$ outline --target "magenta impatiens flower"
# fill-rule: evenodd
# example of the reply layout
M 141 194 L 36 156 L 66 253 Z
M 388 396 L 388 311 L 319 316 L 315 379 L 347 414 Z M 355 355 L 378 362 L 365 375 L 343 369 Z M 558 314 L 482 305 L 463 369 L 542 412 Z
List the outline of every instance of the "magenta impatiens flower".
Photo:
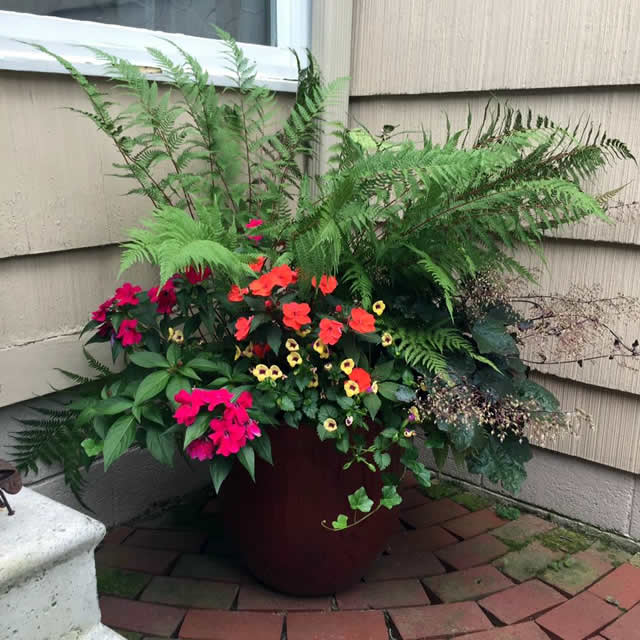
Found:
M 134 306 L 139 304 L 139 300 L 135 295 L 142 290 L 141 287 L 132 285 L 131 283 L 127 282 L 117 289 L 115 293 L 115 298 L 117 301 L 117 306 L 131 305 Z
M 253 241 L 256 245 L 262 240 L 264 236 L 262 235 L 248 235 L 247 237 L 248 239 Z
M 225 457 L 238 452 L 241 448 L 245 446 L 247 440 L 245 428 L 239 424 L 222 419 L 213 419 L 210 423 L 212 433 L 208 436 L 217 448 L 216 453 Z
M 263 224 L 263 220 L 258 218 L 253 218 L 249 220 L 249 222 L 244 226 L 248 229 L 251 229 L 256 228 L 262 225 Z
M 163 286 L 161 289 L 154 287 L 149 290 L 149 299 L 153 302 L 157 304 L 157 312 L 163 314 L 170 314 L 177 301 L 174 281 L 170 278 Z
M 190 443 L 186 448 L 186 452 L 192 459 L 196 459 L 202 461 L 211 459 L 214 457 L 215 449 L 214 443 L 209 439 L 198 438 Z
M 197 284 L 201 282 L 212 274 L 210 267 L 206 267 L 204 270 L 195 268 L 191 266 L 184 270 L 184 277 L 193 285 Z
M 115 296 L 106 300 L 100 304 L 97 310 L 92 312 L 92 319 L 103 324 L 106 320 L 106 314 L 115 300 Z
M 142 339 L 142 334 L 137 331 L 138 320 L 134 319 L 127 319 L 122 320 L 116 337 L 121 338 L 121 342 L 124 347 L 135 345 L 140 343 Z

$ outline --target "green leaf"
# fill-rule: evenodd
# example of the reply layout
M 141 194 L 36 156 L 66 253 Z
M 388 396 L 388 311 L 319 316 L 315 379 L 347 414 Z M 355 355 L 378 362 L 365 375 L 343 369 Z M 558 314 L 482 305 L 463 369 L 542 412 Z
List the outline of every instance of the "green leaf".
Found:
M 557 399 L 550 391 L 538 384 L 530 380 L 525 379 L 520 382 L 516 389 L 519 395 L 523 398 L 529 400 L 534 400 L 539 406 L 542 411 L 551 412 L 559 411 L 559 403 Z
M 168 368 L 170 365 L 166 358 L 160 354 L 148 351 L 138 351 L 130 354 L 129 357 L 130 361 L 138 366 L 145 368 Z
M 366 513 L 370 511 L 374 503 L 368 496 L 364 487 L 360 487 L 357 491 L 353 493 L 348 496 L 349 503 L 352 509 L 364 512 Z
M 188 378 L 193 379 L 197 381 L 201 381 L 202 380 L 198 374 L 191 367 L 187 366 L 183 366 L 178 370 L 180 374 Z
M 165 370 L 161 370 L 150 374 L 144 378 L 137 389 L 134 401 L 137 406 L 152 398 L 164 390 L 167 386 L 167 384 L 171 377 L 171 374 Z
M 388 361 L 377 364 L 373 371 L 371 375 L 372 379 L 380 382 L 388 379 L 391 375 L 395 364 L 394 360 L 388 360 Z
M 95 457 L 101 454 L 103 450 L 104 442 L 102 441 L 97 442 L 93 439 L 89 438 L 82 441 L 81 445 L 88 457 Z
M 94 408 L 96 414 L 105 415 L 114 415 L 122 412 L 132 407 L 133 406 L 133 402 L 127 398 L 117 397 L 108 398 L 98 403 Z
M 216 493 L 219 493 L 222 484 L 232 469 L 233 463 L 232 457 L 216 456 L 210 465 L 210 473 Z
M 254 449 L 258 456 L 270 464 L 273 465 L 272 453 L 270 439 L 267 433 L 263 430 L 261 436 L 254 438 L 250 443 L 251 447 Z
M 218 373 L 228 378 L 232 377 L 232 367 L 227 363 L 223 361 L 214 362 L 202 356 L 199 356 L 187 362 L 186 366 L 198 371 L 209 373 Z
M 383 382 L 379 384 L 378 393 L 386 399 L 394 401 L 396 400 L 396 392 L 400 386 L 398 383 L 390 382 Z
M 431 472 L 427 469 L 423 463 L 417 460 L 407 460 L 404 456 L 402 460 L 406 467 L 410 469 L 414 474 L 419 483 L 422 487 L 427 488 L 431 486 Z M 435 451 L 439 451 L 434 449 L 434 455 L 435 457 Z
M 157 404 L 146 404 L 142 409 L 142 415 L 147 419 L 161 426 L 166 427 L 165 422 L 163 414 L 160 408 Z
M 155 429 L 148 429 L 146 433 L 146 445 L 152 456 L 162 463 L 173 468 L 173 461 L 176 449 L 175 442 L 173 434 L 167 434 Z
M 336 442 L 336 449 L 345 455 L 349 449 L 349 437 L 348 433 L 344 433 Z
M 179 391 L 184 390 L 191 392 L 192 386 L 189 380 L 183 376 L 179 375 L 174 375 L 169 381 L 165 390 L 165 394 L 171 405 L 175 408 L 179 404 L 175 402 L 174 397 Z
M 253 448 L 246 446 L 240 449 L 236 455 L 241 463 L 249 473 L 253 481 L 255 482 L 255 452 Z
M 180 357 L 181 353 L 181 347 L 173 341 L 169 346 L 167 352 L 167 359 L 173 367 L 176 365 Z
M 373 393 L 366 393 L 363 398 L 363 404 L 367 409 L 372 420 L 375 420 L 376 416 L 378 412 L 381 407 L 382 403 L 380 399 L 377 394 Z
M 396 485 L 385 485 L 382 489 L 382 497 L 380 501 L 380 504 L 388 509 L 392 509 L 394 506 L 399 505 L 402 501 L 402 499 L 398 493 Z
M 286 412 L 290 412 L 295 411 L 295 405 L 293 401 L 290 397 L 282 395 L 277 400 L 277 404 L 282 410 Z
M 332 526 L 334 530 L 342 530 L 348 527 L 348 520 L 347 516 L 343 514 L 339 514 L 336 520 L 332 521 Z
M 481 354 L 487 354 L 496 353 L 502 355 L 514 355 L 518 354 L 518 349 L 515 341 L 512 336 L 508 334 L 503 320 L 490 312 L 484 317 L 477 321 L 474 325 L 471 332 Z
M 389 453 L 376 450 L 373 454 L 374 461 L 378 466 L 380 470 L 384 470 L 384 469 L 388 468 L 391 462 L 391 457 Z
M 209 429 L 210 415 L 206 414 L 198 417 L 193 424 L 187 427 L 186 428 L 184 436 L 184 443 L 183 448 L 186 449 L 189 444 L 201 436 Z
M 278 355 L 281 346 L 282 338 L 282 330 L 276 325 L 274 324 L 269 327 L 267 334 L 267 342 L 275 355 Z
M 104 467 L 106 471 L 116 459 L 126 452 L 135 439 L 136 426 L 136 421 L 132 415 L 123 415 L 111 425 L 104 441 Z

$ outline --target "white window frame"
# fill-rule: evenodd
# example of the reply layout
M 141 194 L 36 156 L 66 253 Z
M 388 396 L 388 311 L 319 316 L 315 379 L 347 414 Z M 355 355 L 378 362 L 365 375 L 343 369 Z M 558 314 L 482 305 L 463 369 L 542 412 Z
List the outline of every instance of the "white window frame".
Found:
M 66 73 L 56 60 L 23 42 L 37 43 L 66 58 L 86 76 L 108 76 L 103 62 L 84 46 L 89 45 L 126 59 L 146 70 L 148 76 L 160 81 L 165 80 L 145 47 L 155 47 L 178 59 L 175 49 L 161 38 L 172 40 L 198 59 L 216 85 L 229 86 L 233 84 L 229 77 L 228 62 L 224 57 L 224 48 L 219 40 L 108 24 L 0 10 L 0 70 L 54 73 Z M 275 31 L 277 46 L 268 46 L 245 43 L 239 43 L 247 57 L 256 62 L 257 83 L 278 92 L 295 92 L 297 88 L 297 66 L 291 48 L 304 60 L 306 48 L 310 46 L 310 0 L 271 0 L 276 12 Z

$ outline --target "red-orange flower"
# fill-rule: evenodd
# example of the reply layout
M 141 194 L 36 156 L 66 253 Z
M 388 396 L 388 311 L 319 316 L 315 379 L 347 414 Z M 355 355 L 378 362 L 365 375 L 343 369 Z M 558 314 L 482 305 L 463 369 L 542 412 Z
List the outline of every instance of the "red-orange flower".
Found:
M 267 297 L 271 295 L 272 291 L 276 284 L 272 278 L 270 272 L 261 276 L 249 284 L 249 288 L 254 295 L 263 297 Z
M 238 285 L 234 284 L 231 289 L 227 295 L 227 299 L 231 302 L 242 302 L 244 298 L 244 295 L 248 294 L 248 288 L 243 288 L 241 289 Z
M 257 260 L 249 264 L 249 266 L 253 271 L 257 273 L 261 271 L 263 267 L 266 260 L 266 256 L 260 256 Z
M 332 293 L 336 288 L 338 283 L 336 278 L 332 276 L 323 275 L 320 280 L 319 288 L 324 295 L 328 295 Z M 315 276 L 313 276 L 311 281 L 313 286 L 317 288 L 317 281 Z
M 286 287 L 296 282 L 297 278 L 297 272 L 291 269 L 288 265 L 284 264 L 273 268 L 269 273 L 274 283 L 281 287 Z
M 286 326 L 296 330 L 301 330 L 302 326 L 311 322 L 309 315 L 310 307 L 307 303 L 292 303 L 283 304 L 282 310 L 284 315 L 283 322 Z
M 375 331 L 375 317 L 361 308 L 352 309 L 348 324 L 355 331 L 359 333 L 370 333 Z
M 320 329 L 319 336 L 321 342 L 326 345 L 335 345 L 341 337 L 343 328 L 343 324 L 337 321 L 327 318 L 323 318 L 319 324 Z
M 349 379 L 357 383 L 360 391 L 360 393 L 367 391 L 371 386 L 371 378 L 368 372 L 361 368 L 354 368 L 349 375 Z
M 236 328 L 235 337 L 238 341 L 246 339 L 249 333 L 254 316 L 253 315 L 247 318 L 243 317 L 239 317 L 236 322 L 235 326 Z
M 263 359 L 266 355 L 271 349 L 269 345 L 265 343 L 263 344 L 258 343 L 253 345 L 253 349 L 252 350 L 254 355 L 259 359 Z

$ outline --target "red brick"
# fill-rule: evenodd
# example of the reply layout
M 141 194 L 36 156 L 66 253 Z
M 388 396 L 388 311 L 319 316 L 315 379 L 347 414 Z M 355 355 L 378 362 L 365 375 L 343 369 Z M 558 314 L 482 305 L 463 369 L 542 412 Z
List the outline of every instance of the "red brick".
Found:
M 445 573 L 445 569 L 432 552 L 413 552 L 411 553 L 399 553 L 381 556 L 370 569 L 365 576 L 365 581 L 370 582 L 384 580 L 421 577 L 437 575 Z
M 419 606 L 431 604 L 419 580 L 413 579 L 409 580 L 398 580 L 369 583 L 360 583 L 346 591 L 336 594 L 336 598 L 339 609 L 345 610 L 364 609 L 383 609 L 407 606 Z
M 640 568 L 634 566 L 629 564 L 623 564 L 590 588 L 589 591 L 602 598 L 625 609 L 630 609 L 640 601 Z
M 423 583 L 441 602 L 456 602 L 468 600 L 475 600 L 485 597 L 513 586 L 513 582 L 507 578 L 494 567 L 488 565 L 464 570 L 424 579 Z
M 557 525 L 553 523 L 530 514 L 526 514 L 521 516 L 516 520 L 507 523 L 492 532 L 493 534 L 504 540 L 520 543 L 522 543 L 535 536 L 557 528 Z
M 618 609 L 606 603 L 589 592 L 585 592 L 571 599 L 537 619 L 537 623 L 545 630 L 557 636 L 562 640 L 582 640 L 595 634 L 615 619 L 621 613 Z M 630 640 L 627 636 L 626 640 Z
M 601 635 L 609 640 L 631 640 L 640 636 L 640 606 L 636 606 L 628 612 L 623 615 L 615 622 L 601 631 Z
M 321 597 L 296 597 L 276 592 L 266 588 L 258 584 L 249 584 L 241 586 L 238 598 L 237 610 L 267 611 L 329 611 L 331 608 L 331 601 L 329 596 Z
M 164 576 L 155 576 L 140 597 L 140 600 L 184 607 L 215 609 L 230 609 L 238 591 L 238 586 L 233 584 Z
M 404 531 L 393 535 L 389 540 L 388 549 L 391 553 L 396 553 L 426 551 L 433 551 L 449 545 L 457 543 L 458 539 L 440 526 L 433 526 L 424 529 Z
M 170 551 L 137 548 L 124 545 L 103 545 L 95 554 L 97 567 L 111 567 L 136 571 L 157 575 L 165 575 L 178 557 L 178 553 Z
M 171 573 L 171 576 L 227 582 L 242 584 L 254 582 L 253 578 L 231 558 L 200 554 L 183 554 L 179 559 Z
M 433 501 L 416 489 L 410 489 L 401 493 L 403 502 L 397 507 L 402 511 L 414 508 L 420 506 L 432 503 Z
M 488 563 L 505 554 L 509 551 L 508 547 L 494 537 L 489 534 L 483 534 L 474 538 L 466 540 L 439 550 L 435 551 L 435 555 L 441 560 L 455 569 L 464 569 Z
M 180 629 L 179 638 L 189 640 L 281 640 L 282 629 L 284 617 L 279 614 L 267 613 L 204 610 L 193 609 L 188 612 Z
M 99 600 L 102 617 L 102 623 L 108 626 L 153 635 L 171 636 L 177 628 L 186 613 L 186 609 L 119 598 L 111 596 L 102 596 Z
M 532 580 L 502 591 L 479 601 L 480 606 L 504 624 L 510 625 L 527 620 L 552 608 L 566 601 L 565 597 L 549 586 L 537 580 Z
M 402 512 L 400 516 L 402 520 L 412 527 L 417 529 L 431 526 L 470 513 L 467 509 L 447 498 L 445 498 L 434 502 Z
M 138 529 L 128 538 L 124 544 L 128 545 L 149 548 L 170 550 L 186 552 L 199 552 L 207 537 L 206 533 L 192 530 L 147 529 Z
M 469 633 L 486 630 L 492 627 L 491 623 L 475 602 L 462 602 L 453 604 L 433 605 L 426 607 L 417 607 L 398 609 L 390 609 L 389 614 L 400 635 L 403 640 L 426 640 L 432 638 L 443 638 L 463 633 Z
M 287 616 L 287 640 L 388 640 L 388 633 L 383 613 L 378 611 L 340 611 L 327 613 L 292 613 Z M 259 638 L 262 640 L 262 636 L 256 636 L 255 640 Z
M 492 629 L 488 631 L 467 635 L 456 637 L 456 640 L 548 640 L 548 636 L 541 629 L 538 625 L 533 622 L 526 622 L 518 625 Z
M 473 537 L 499 527 L 506 522 L 500 518 L 490 509 L 484 509 L 460 517 L 445 523 L 444 528 L 459 537 L 465 539 Z
M 102 542 L 102 544 L 120 544 L 130 535 L 134 532 L 133 528 L 125 526 L 119 526 L 113 528 L 109 530 Z

